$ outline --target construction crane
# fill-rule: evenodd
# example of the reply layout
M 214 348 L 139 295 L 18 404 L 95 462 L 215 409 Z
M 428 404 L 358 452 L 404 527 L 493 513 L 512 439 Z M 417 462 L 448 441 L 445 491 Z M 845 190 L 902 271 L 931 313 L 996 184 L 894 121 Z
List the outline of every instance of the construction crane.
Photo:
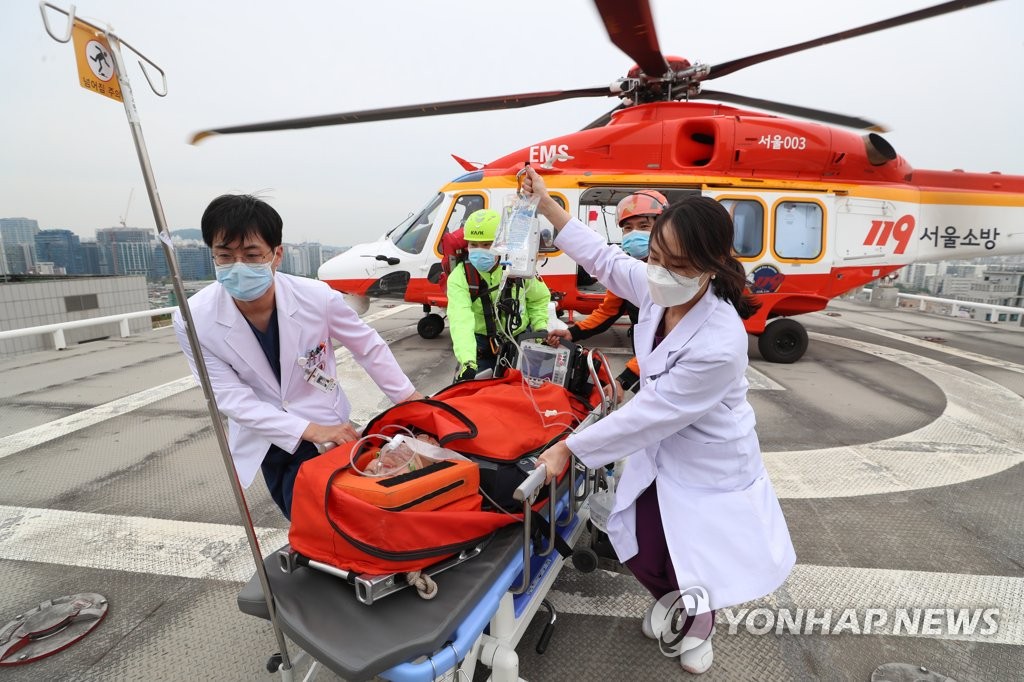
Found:
M 133 196 L 134 188 L 131 188 L 128 199 L 125 211 L 121 217 L 119 222 L 122 227 L 126 227 L 126 217 L 128 213 Z

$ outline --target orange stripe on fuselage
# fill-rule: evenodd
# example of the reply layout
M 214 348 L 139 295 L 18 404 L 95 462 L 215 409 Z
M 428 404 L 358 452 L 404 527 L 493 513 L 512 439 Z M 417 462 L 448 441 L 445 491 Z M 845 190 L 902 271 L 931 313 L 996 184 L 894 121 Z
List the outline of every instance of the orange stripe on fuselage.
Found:
M 1024 178 L 1017 176 L 979 176 L 985 178 L 995 177 L 1011 187 L 1006 189 L 986 189 L 967 187 L 962 189 L 908 184 L 903 186 L 820 182 L 816 181 L 736 178 L 724 176 L 652 174 L 577 175 L 545 175 L 544 179 L 550 189 L 583 189 L 610 185 L 623 186 L 641 186 L 678 185 L 710 190 L 771 191 L 822 193 L 833 193 L 837 195 L 926 204 L 982 205 L 995 206 L 1024 206 Z M 512 189 L 517 186 L 513 175 L 486 175 L 479 181 L 468 183 L 450 183 L 442 189 L 446 192 L 464 191 L 472 187 L 487 189 Z M 950 183 L 962 174 L 949 172 Z M 940 171 L 929 171 L 930 179 L 935 180 Z M 963 174 L 966 182 L 978 174 Z

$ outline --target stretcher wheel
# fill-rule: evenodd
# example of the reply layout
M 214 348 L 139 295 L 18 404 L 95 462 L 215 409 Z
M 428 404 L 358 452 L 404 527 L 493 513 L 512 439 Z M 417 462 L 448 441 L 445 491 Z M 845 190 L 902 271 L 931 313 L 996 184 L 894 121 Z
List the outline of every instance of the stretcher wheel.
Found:
M 433 339 L 440 335 L 444 328 L 444 319 L 439 315 L 435 313 L 431 313 L 421 318 L 417 324 L 417 331 L 422 338 L 427 339 Z
M 270 656 L 266 664 L 266 668 L 268 672 L 272 674 L 276 673 L 279 669 L 283 662 L 282 656 L 280 653 L 276 653 Z
M 595 571 L 598 565 L 598 556 L 596 552 L 588 547 L 573 550 L 572 561 L 574 567 L 579 571 L 583 573 L 589 573 Z

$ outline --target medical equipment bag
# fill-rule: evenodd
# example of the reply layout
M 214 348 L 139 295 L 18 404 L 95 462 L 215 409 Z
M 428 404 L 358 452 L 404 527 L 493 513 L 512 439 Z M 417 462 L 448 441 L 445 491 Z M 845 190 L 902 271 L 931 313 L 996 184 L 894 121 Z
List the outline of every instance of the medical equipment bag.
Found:
M 520 505 L 511 498 L 514 490 L 522 483 L 533 468 L 532 464 L 524 466 L 523 460 L 537 455 L 564 438 L 590 413 L 591 405 L 562 386 L 547 382 L 530 388 L 518 370 L 506 370 L 502 377 L 458 383 L 441 390 L 432 398 L 465 416 L 473 424 L 474 434 L 451 442 L 445 446 L 476 461 L 480 468 L 484 507 L 490 509 L 518 510 Z M 543 489 L 539 501 L 546 500 L 547 491 Z
M 462 486 L 463 495 L 435 509 L 411 508 L 400 510 L 384 509 L 335 484 L 350 467 L 354 456 L 359 464 L 372 446 L 366 441 L 346 443 L 303 463 L 295 480 L 289 541 L 293 550 L 309 558 L 352 572 L 375 575 L 419 570 L 483 543 L 496 529 L 521 520 L 522 515 L 484 509 L 481 495 Z M 538 454 L 565 437 L 590 411 L 590 405 L 561 387 L 550 383 L 532 389 L 524 384 L 518 371 L 510 370 L 502 378 L 470 381 L 450 386 L 429 399 L 406 402 L 386 410 L 368 423 L 363 433 L 392 435 L 403 430 L 431 436 L 442 446 L 469 457 L 480 466 L 481 488 L 501 506 L 512 508 L 511 491 L 523 481 L 533 464 L 522 465 L 522 460 Z M 430 491 L 419 489 L 420 497 Z
M 479 487 L 479 469 L 473 462 L 466 460 L 442 460 L 390 476 L 366 476 L 350 466 L 337 471 L 331 478 L 330 485 L 386 511 L 403 511 L 413 509 L 423 511 L 438 509 L 467 496 L 476 495 Z M 357 466 L 363 471 L 377 454 L 372 451 L 357 457 Z

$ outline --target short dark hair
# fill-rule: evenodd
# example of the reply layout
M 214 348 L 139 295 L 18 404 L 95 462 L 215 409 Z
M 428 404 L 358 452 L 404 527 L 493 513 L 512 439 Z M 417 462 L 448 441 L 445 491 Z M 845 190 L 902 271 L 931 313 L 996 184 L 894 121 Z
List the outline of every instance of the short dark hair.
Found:
M 679 258 L 684 255 L 699 271 L 715 274 L 714 291 L 719 297 L 732 303 L 741 317 L 745 319 L 753 315 L 761 305 L 747 290 L 745 267 L 734 257 L 734 224 L 728 212 L 717 200 L 701 195 L 690 195 L 670 205 L 658 218 L 652 230 L 651 240 L 665 256 L 668 264 L 672 264 L 673 257 Z M 666 230 L 672 230 L 684 254 L 675 254 L 668 250 L 665 241 Z
M 201 219 L 201 230 L 205 244 L 212 249 L 214 237 L 223 234 L 224 244 L 232 244 L 254 235 L 263 239 L 270 247 L 275 248 L 281 245 L 283 222 L 279 213 L 263 200 L 248 194 L 242 195 L 224 194 L 213 200 L 206 208 Z

